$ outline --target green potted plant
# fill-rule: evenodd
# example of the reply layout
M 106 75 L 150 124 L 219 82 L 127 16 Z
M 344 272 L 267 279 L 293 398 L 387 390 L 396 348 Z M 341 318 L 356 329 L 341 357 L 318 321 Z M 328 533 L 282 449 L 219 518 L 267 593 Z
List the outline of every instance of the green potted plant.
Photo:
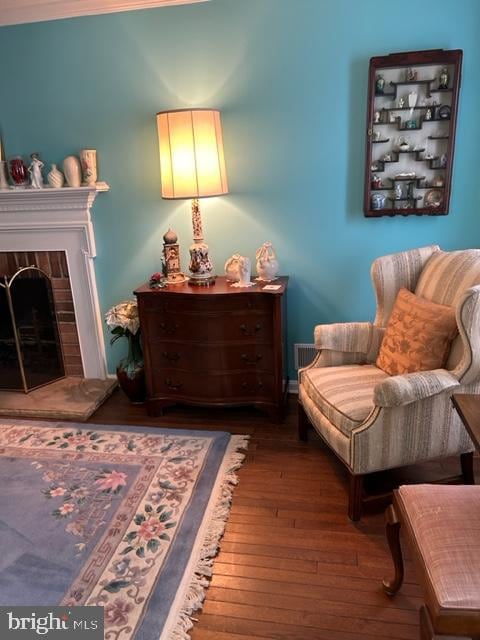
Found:
M 126 394 L 132 403 L 142 403 L 145 399 L 145 384 L 144 363 L 140 337 L 140 327 L 137 304 L 136 300 L 127 300 L 116 305 L 109 309 L 105 315 L 106 324 L 111 328 L 112 337 L 109 344 L 113 344 L 119 339 L 125 337 L 128 342 L 128 354 L 119 363 L 116 372 L 119 385 Z

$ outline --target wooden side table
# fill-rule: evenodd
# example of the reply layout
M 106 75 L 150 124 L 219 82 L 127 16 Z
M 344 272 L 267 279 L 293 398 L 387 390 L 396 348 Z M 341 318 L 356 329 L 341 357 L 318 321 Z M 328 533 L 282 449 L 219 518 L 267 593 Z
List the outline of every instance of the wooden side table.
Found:
M 265 289 L 266 283 L 256 283 L 252 288 L 235 288 L 223 277 L 219 277 L 212 287 L 192 287 L 187 283 L 154 290 L 145 284 L 135 291 L 138 301 L 145 365 L 147 392 L 147 408 L 150 415 L 160 415 L 165 407 L 179 403 L 212 406 L 252 405 L 267 412 L 272 421 L 282 421 L 287 385 L 285 369 L 285 307 L 288 278 L 282 277 L 270 284 L 280 286 L 274 290 Z
M 468 394 L 454 394 L 452 397 L 452 401 L 477 450 L 480 451 L 480 395 Z

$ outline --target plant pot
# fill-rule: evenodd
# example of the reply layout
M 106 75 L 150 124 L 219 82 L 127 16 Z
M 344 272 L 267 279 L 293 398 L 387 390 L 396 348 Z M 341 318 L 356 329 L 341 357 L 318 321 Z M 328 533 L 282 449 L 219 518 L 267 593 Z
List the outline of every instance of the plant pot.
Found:
M 127 396 L 132 404 L 140 404 L 144 402 L 146 397 L 145 374 L 143 366 L 136 366 L 132 373 L 130 369 L 130 376 L 121 364 L 117 368 L 116 373 L 118 382 L 120 387 Z

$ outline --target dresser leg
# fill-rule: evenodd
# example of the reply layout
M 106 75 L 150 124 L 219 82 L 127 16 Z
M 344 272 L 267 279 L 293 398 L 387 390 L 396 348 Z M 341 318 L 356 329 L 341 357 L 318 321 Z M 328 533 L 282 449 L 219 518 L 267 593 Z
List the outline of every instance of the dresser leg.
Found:
M 170 401 L 166 400 L 154 399 L 149 399 L 146 403 L 147 412 L 149 416 L 154 417 L 160 417 L 164 415 L 164 410 L 169 407 L 175 406 L 177 403 Z

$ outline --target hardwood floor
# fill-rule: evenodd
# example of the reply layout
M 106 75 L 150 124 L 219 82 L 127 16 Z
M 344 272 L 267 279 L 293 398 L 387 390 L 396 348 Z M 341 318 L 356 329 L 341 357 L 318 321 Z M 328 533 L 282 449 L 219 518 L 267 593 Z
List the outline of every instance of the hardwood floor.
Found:
M 347 519 L 347 478 L 343 467 L 312 432 L 308 443 L 298 442 L 296 430 L 296 398 L 290 398 L 287 419 L 283 425 L 273 425 L 253 409 L 210 410 L 206 409 L 173 408 L 162 418 L 149 418 L 142 406 L 130 406 L 122 393 L 118 391 L 91 417 L 90 422 L 141 424 L 184 428 L 222 430 L 251 436 L 247 459 L 239 473 L 240 482 L 235 491 L 231 513 L 202 612 L 192 632 L 192 640 L 240 640 L 270 638 L 281 640 L 413 640 L 418 638 L 418 610 L 423 600 L 407 555 L 405 585 L 393 600 L 382 593 L 381 578 L 391 572 L 391 563 L 384 536 L 383 513 L 365 516 L 361 522 L 354 524 Z M 440 464 L 442 470 L 459 462 Z

